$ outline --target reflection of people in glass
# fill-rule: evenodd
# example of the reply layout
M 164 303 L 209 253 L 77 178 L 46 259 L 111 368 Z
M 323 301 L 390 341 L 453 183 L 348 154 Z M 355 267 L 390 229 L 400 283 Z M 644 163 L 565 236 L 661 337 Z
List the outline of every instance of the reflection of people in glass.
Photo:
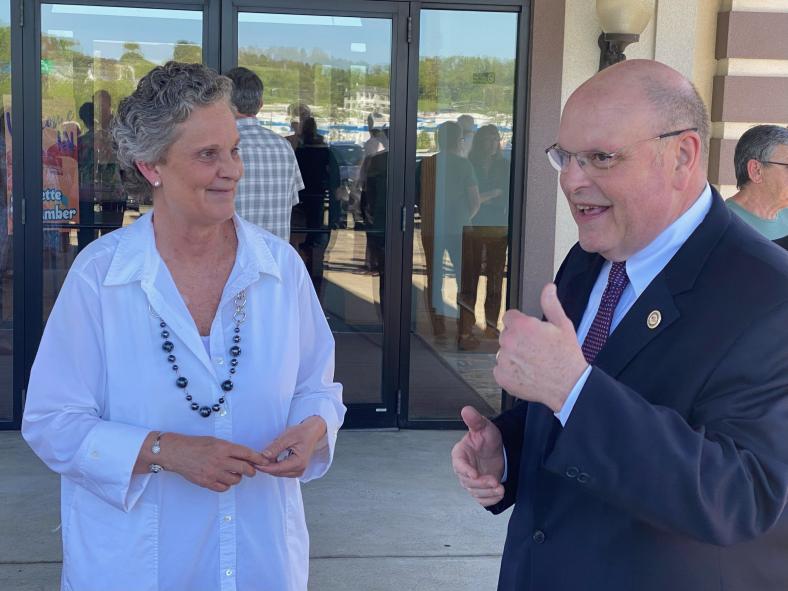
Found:
M 471 148 L 476 131 L 476 124 L 473 116 L 466 114 L 462 114 L 457 118 L 457 122 L 462 129 L 462 135 L 460 147 L 460 154 L 467 157 Z
M 304 123 L 307 119 L 312 117 L 311 108 L 302 102 L 298 102 L 288 106 L 288 113 L 290 117 L 290 127 L 293 133 L 284 138 L 289 141 L 294 150 L 302 144 L 302 134 Z
M 438 153 L 423 160 L 421 164 L 420 210 L 422 217 L 422 237 L 425 249 L 427 272 L 428 292 L 431 297 L 431 316 L 435 333 L 440 334 L 445 331 L 445 317 L 458 318 L 457 312 L 453 305 L 446 302 L 443 293 L 447 278 L 453 274 L 458 285 L 462 271 L 462 236 L 464 227 L 470 225 L 471 219 L 479 209 L 480 199 L 477 181 L 471 163 L 460 154 L 461 127 L 457 122 L 447 121 L 438 126 L 437 135 Z M 450 268 L 444 267 L 444 254 L 449 256 Z
M 94 206 L 95 202 L 94 181 L 94 161 L 93 157 L 94 145 L 94 103 L 90 101 L 82 104 L 79 109 L 78 113 L 87 131 L 79 135 L 77 152 L 78 156 L 79 190 L 80 226 L 78 233 L 78 247 L 80 251 L 95 238 L 95 234 L 92 226 L 94 222 Z
M 370 166 L 371 160 L 376 154 L 388 150 L 388 130 L 384 130 L 382 126 L 376 123 L 383 117 L 378 113 L 370 113 L 367 118 L 367 126 L 369 137 L 363 144 L 363 150 L 364 158 L 359 169 L 358 183 L 360 194 L 361 223 L 365 226 L 372 223 L 371 216 L 371 206 L 367 178 L 367 173 Z
M 295 152 L 305 188 L 299 192 L 299 203 L 294 206 L 291 228 L 294 241 L 306 265 L 318 296 L 322 295 L 323 266 L 326 249 L 330 241 L 331 223 L 326 223 L 325 217 L 326 207 L 335 201 L 337 188 L 340 182 L 339 168 L 335 158 L 322 135 L 318 133 L 316 122 L 313 117 L 307 117 L 300 126 L 300 140 Z M 306 233 L 303 239 L 299 229 Z
M 388 149 L 388 136 L 384 131 L 383 125 L 378 124 L 378 120 L 382 119 L 382 115 L 378 113 L 370 113 L 367 118 L 367 126 L 369 137 L 365 142 L 363 146 L 365 156 L 371 156 L 377 153 Z
M 202 65 L 169 62 L 150 71 L 121 103 L 113 132 L 129 193 L 153 198 L 153 210 L 129 226 L 98 238 L 75 259 L 49 318 L 31 374 L 21 434 L 49 467 L 61 474 L 64 548 L 63 580 L 69 589 L 102 591 L 112 589 L 217 589 L 229 581 L 231 588 L 257 589 L 262 581 L 272 590 L 307 591 L 308 538 L 298 482 L 318 477 L 327 471 L 345 410 L 341 402 L 341 386 L 333 382 L 334 346 L 332 337 L 301 261 L 285 242 L 234 214 L 234 192 L 244 170 L 238 151 L 239 136 L 231 106 L 231 81 Z
M 472 329 L 476 322 L 475 309 L 479 279 L 483 269 L 487 279 L 484 304 L 486 324 L 485 337 L 497 340 L 497 323 L 500 313 L 507 244 L 508 226 L 509 163 L 503 158 L 500 147 L 500 135 L 495 125 L 484 125 L 476 132 L 468 157 L 473 166 L 478 183 L 481 202 L 480 209 L 472 219 L 472 226 L 466 227 L 463 237 L 463 264 L 459 302 L 460 310 L 460 333 L 458 341 L 461 348 L 468 349 L 475 348 L 480 343 L 472 333 Z
M 366 262 L 369 273 L 380 275 L 379 294 L 382 309 L 385 283 L 385 235 L 388 159 L 388 127 L 380 130 L 380 134 L 385 140 L 383 144 L 384 149 L 373 154 L 365 157 L 362 167 L 363 185 L 363 214 L 365 222 L 366 238 Z
M 94 95 L 94 101 L 83 103 L 79 109 L 79 116 L 88 131 L 79 135 L 77 148 L 79 181 L 80 225 L 82 226 L 78 232 L 78 246 L 81 251 L 95 236 L 95 231 L 91 226 L 95 223 L 94 208 L 97 201 L 101 206 L 101 225 L 113 229 L 121 226 L 125 207 L 125 194 L 122 185 L 110 130 L 112 115 L 111 95 L 105 90 L 99 90 Z
M 94 184 L 96 199 L 101 205 L 103 217 L 103 223 L 118 226 L 122 224 L 123 211 L 125 210 L 125 193 L 122 186 L 110 127 L 113 115 L 111 95 L 105 90 L 99 90 L 94 95 L 94 108 L 96 112 L 96 123 L 92 157 Z M 106 215 L 112 211 L 115 215 Z

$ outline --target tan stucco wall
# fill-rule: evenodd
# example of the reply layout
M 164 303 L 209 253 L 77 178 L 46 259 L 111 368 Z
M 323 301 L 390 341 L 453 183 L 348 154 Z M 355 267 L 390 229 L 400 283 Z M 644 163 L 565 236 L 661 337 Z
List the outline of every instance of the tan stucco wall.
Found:
M 631 45 L 624 51 L 629 58 L 657 59 L 677 69 L 693 81 L 707 104 L 711 104 L 712 85 L 716 67 L 714 55 L 717 16 L 722 0 L 657 0 L 653 17 L 637 44 Z M 563 54 L 562 93 L 562 107 L 573 91 L 585 80 L 597 72 L 599 53 L 597 39 L 601 31 L 595 8 L 595 0 L 565 0 L 565 30 Z M 577 239 L 576 229 L 563 195 L 559 188 L 556 218 L 555 247 L 555 270 Z

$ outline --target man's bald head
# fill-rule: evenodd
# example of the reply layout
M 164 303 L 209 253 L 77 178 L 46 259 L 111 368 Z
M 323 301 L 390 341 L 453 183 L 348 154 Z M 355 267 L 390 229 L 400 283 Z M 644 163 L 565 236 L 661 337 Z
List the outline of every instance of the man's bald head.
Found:
M 653 122 L 653 133 L 657 134 L 685 128 L 697 128 L 702 144 L 702 153 L 704 161 L 708 158 L 710 130 L 710 123 L 707 108 L 692 83 L 677 71 L 662 63 L 650 60 L 626 60 L 603 70 L 586 81 L 571 95 L 566 107 L 574 106 L 580 102 L 585 110 L 591 105 L 599 107 L 606 104 L 614 103 L 631 113 L 648 112 L 648 119 Z
M 560 182 L 578 227 L 581 247 L 613 261 L 625 260 L 649 244 L 695 202 L 705 188 L 709 122 L 705 106 L 690 82 L 673 69 L 653 61 L 631 60 L 608 68 L 588 80 L 573 93 L 563 110 L 558 137 L 558 149 L 563 151 Z

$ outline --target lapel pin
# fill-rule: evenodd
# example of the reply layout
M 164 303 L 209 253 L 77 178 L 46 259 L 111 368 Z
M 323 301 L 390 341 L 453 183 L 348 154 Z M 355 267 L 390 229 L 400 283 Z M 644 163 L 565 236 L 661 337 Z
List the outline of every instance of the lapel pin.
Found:
M 662 317 L 660 310 L 654 310 L 647 316 L 647 325 L 649 329 L 654 329 L 661 323 Z

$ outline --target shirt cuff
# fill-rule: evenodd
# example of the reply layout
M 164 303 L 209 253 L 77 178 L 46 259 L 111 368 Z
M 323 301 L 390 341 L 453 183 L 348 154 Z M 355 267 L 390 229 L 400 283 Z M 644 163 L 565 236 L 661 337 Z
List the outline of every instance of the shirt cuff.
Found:
M 500 483 L 503 484 L 507 481 L 508 477 L 508 462 L 506 450 L 505 446 L 503 446 L 503 452 L 504 468 L 502 477 Z
M 573 388 L 570 392 L 561 409 L 553 415 L 561 422 L 562 427 L 565 426 L 576 402 L 586 382 L 591 371 L 592 367 L 589 365 L 578 380 Z
M 312 399 L 300 401 L 297 405 L 294 401 L 288 420 L 288 426 L 293 426 L 299 424 L 311 416 L 319 416 L 326 422 L 326 434 L 317 444 L 308 466 L 300 480 L 304 482 L 318 478 L 325 474 L 332 463 L 337 434 L 342 422 L 333 401 Z
M 149 480 L 149 475 L 132 475 L 141 447 L 151 429 L 107 421 L 99 421 L 86 438 L 83 447 L 80 469 L 83 479 L 82 483 L 84 487 L 111 505 L 123 511 L 130 511 L 142 495 Z

